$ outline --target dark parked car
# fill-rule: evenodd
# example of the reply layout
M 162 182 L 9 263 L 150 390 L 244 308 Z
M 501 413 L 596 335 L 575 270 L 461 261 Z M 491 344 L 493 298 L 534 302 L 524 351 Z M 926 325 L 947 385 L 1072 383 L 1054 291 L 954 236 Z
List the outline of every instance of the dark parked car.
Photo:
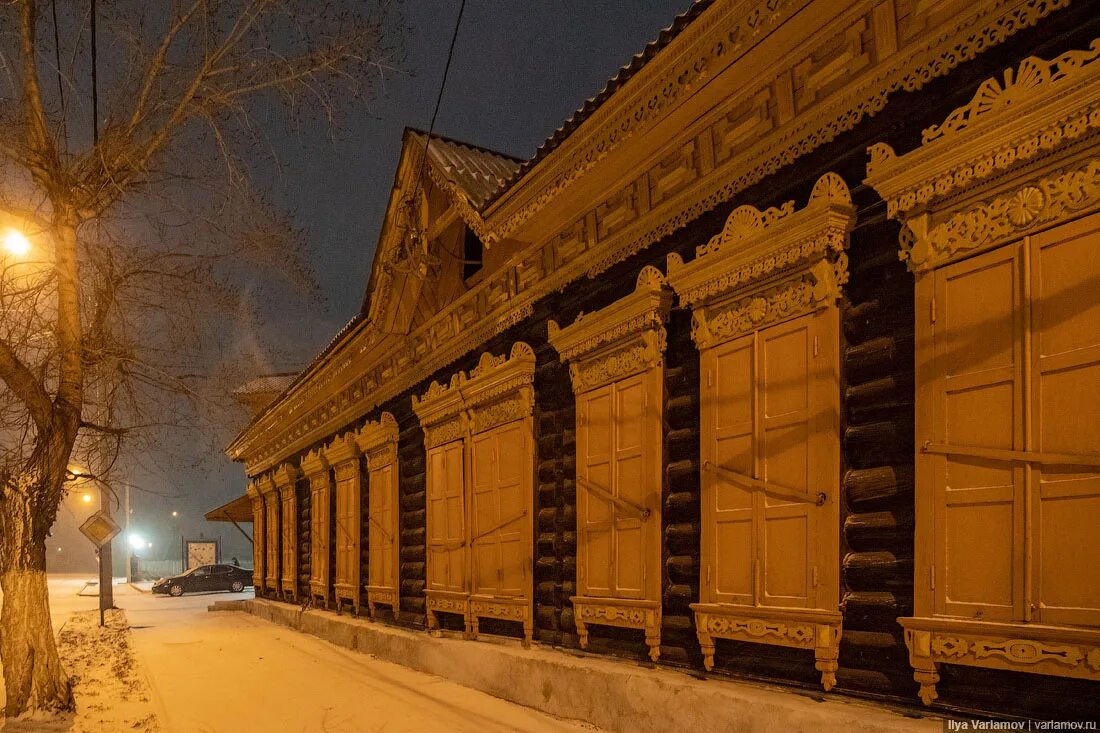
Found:
M 218 591 L 240 592 L 246 587 L 252 585 L 252 571 L 231 565 L 216 564 L 198 566 L 178 575 L 160 579 L 152 587 L 152 593 L 166 593 L 177 597 L 187 593 Z

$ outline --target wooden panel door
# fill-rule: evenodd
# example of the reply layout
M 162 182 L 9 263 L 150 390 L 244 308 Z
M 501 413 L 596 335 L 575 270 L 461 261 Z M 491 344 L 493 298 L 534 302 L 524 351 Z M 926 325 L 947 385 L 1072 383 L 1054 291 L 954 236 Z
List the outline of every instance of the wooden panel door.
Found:
M 310 581 L 313 585 L 322 588 L 327 587 L 328 581 L 330 494 L 328 487 L 328 473 L 323 476 L 315 476 L 310 478 L 311 494 L 310 517 L 311 559 Z
M 1030 377 L 1032 387 L 1033 450 L 1039 452 L 1100 456 L 1100 215 L 1094 215 L 1030 238 L 1031 309 L 1033 332 L 1031 340 Z M 1035 465 L 1029 469 L 1034 563 L 1033 597 L 1036 604 L 1035 620 L 1050 624 L 1100 625 L 1100 498 L 1100 472 L 1095 467 Z
M 279 520 L 279 498 L 277 493 L 268 493 L 264 498 L 266 513 L 265 523 L 266 533 L 266 584 L 277 591 L 279 586 L 280 576 L 279 572 L 280 552 L 280 536 L 281 528 Z
M 360 567 L 360 553 L 359 548 L 361 527 L 360 492 L 361 475 L 358 458 L 340 464 L 336 469 L 335 554 L 335 585 L 340 588 L 344 597 L 358 598 L 358 591 Z
M 428 450 L 427 481 L 428 589 L 457 592 L 464 592 L 466 588 L 466 522 L 464 502 L 464 441 L 458 440 Z
M 533 454 L 527 421 L 517 420 L 473 436 L 471 444 L 471 545 L 473 568 L 473 593 L 512 597 L 527 596 L 528 566 L 531 562 L 531 545 L 527 522 L 528 501 L 532 488 Z
M 704 375 L 701 434 L 702 460 L 720 467 L 752 476 L 755 469 L 756 362 L 755 333 L 704 351 L 701 355 L 701 369 Z M 708 470 L 702 473 L 702 513 L 703 527 L 701 545 L 704 570 L 700 599 L 705 603 L 726 603 L 752 605 L 754 601 L 753 570 L 756 560 L 753 491 L 735 484 Z
M 397 463 L 389 463 L 369 471 L 368 502 L 369 527 L 368 534 L 368 584 L 376 587 L 397 588 L 397 566 L 398 540 L 397 517 Z
M 836 313 L 830 309 L 777 324 L 702 352 L 701 458 L 705 466 L 717 467 L 702 472 L 702 602 L 793 608 L 819 608 L 826 601 L 817 594 L 820 579 L 832 577 L 837 549 L 823 524 L 833 514 L 810 501 L 790 499 L 737 482 L 734 473 L 808 495 L 831 494 L 838 479 L 838 383 L 835 369 Z
M 1015 244 L 945 267 L 935 272 L 934 331 L 934 367 L 932 375 L 932 430 L 934 443 L 1009 450 L 1024 450 L 1023 417 L 1023 338 L 1024 314 L 1021 245 Z M 992 620 L 1023 618 L 1024 466 L 1005 461 L 954 455 L 924 457 L 932 466 L 933 529 L 935 553 L 930 580 L 936 613 Z
M 821 336 L 815 327 L 823 320 L 820 316 L 808 315 L 760 331 L 757 335 L 758 398 L 756 402 L 759 428 L 758 477 L 782 487 L 815 494 L 832 483 L 828 466 L 819 465 L 820 442 L 837 435 L 836 429 L 830 427 L 829 403 L 822 399 L 818 381 L 829 368 L 821 353 Z M 809 502 L 792 500 L 757 491 L 759 596 L 760 605 L 800 608 L 815 608 L 814 578 L 816 529 L 813 525 L 819 510 Z
M 579 559 L 583 566 L 580 594 L 628 599 L 646 599 L 648 595 L 651 554 L 657 551 L 655 524 L 629 508 L 652 507 L 655 488 L 651 468 L 654 462 L 661 464 L 659 394 L 659 370 L 649 370 L 578 396 L 579 429 L 577 438 L 578 464 L 577 518 L 579 535 Z M 607 494 L 619 500 L 618 507 Z

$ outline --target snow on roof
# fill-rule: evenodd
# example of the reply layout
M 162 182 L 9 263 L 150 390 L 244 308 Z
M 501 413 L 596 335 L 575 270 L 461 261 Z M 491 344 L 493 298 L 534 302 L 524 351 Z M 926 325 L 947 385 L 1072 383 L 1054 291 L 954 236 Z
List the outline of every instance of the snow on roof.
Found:
M 247 382 L 233 391 L 233 395 L 244 396 L 259 394 L 281 393 L 293 383 L 298 372 L 259 376 Z
M 427 148 L 430 159 L 460 189 L 475 208 L 480 208 L 494 192 L 513 176 L 520 167 L 522 161 L 502 153 L 434 134 Z M 410 129 L 410 134 L 421 139 L 427 135 L 424 131 Z

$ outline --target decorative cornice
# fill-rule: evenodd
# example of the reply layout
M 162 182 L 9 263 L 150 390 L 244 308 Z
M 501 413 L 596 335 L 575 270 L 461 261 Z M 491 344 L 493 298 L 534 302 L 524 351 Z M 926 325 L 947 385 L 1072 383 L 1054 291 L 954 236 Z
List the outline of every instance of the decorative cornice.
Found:
M 900 255 L 914 272 L 932 268 L 961 254 L 988 248 L 1035 229 L 1095 209 L 1098 204 L 1097 162 L 1100 137 L 1100 42 L 1097 38 L 1087 50 L 1068 52 L 1049 62 L 1029 56 L 1015 71 L 1006 70 L 1003 83 L 994 77 L 983 82 L 970 103 L 953 111 L 942 125 L 926 129 L 920 148 L 898 157 L 888 145 L 879 143 L 869 148 L 868 182 L 887 202 L 888 215 L 903 222 Z
M 742 206 L 732 212 L 721 232 L 703 246 L 697 248 L 695 259 L 686 264 L 678 254 L 672 254 L 667 257 L 668 280 L 684 306 L 712 305 L 726 298 L 743 296 L 750 291 L 765 289 L 773 278 L 797 268 L 808 269 L 822 259 L 836 260 L 847 247 L 849 235 L 855 223 L 855 211 L 847 185 L 835 173 L 827 173 L 816 182 L 806 207 L 795 212 L 793 200 L 779 208 L 762 211 L 750 206 Z M 839 296 L 837 291 L 832 293 L 817 293 L 819 301 L 828 295 Z
M 279 490 L 290 489 L 294 488 L 298 479 L 302 473 L 295 467 L 288 463 L 282 463 L 273 473 L 274 483 Z
M 672 294 L 659 270 L 647 265 L 639 273 L 633 293 L 594 313 L 580 315 L 572 325 L 562 329 L 553 319 L 548 322 L 548 338 L 563 363 L 568 363 L 574 392 L 579 393 L 663 364 L 666 339 L 664 324 L 672 304 Z
M 259 494 L 265 496 L 269 494 L 277 493 L 277 486 L 270 473 L 265 473 L 257 478 L 254 484 Z
M 934 5 L 895 7 L 895 1 L 857 0 L 841 12 L 814 15 L 824 0 L 781 7 L 759 0 L 755 4 L 721 3 L 701 15 L 559 148 L 515 185 L 506 200 L 484 213 L 490 227 L 497 227 L 533 197 L 553 201 L 540 192 L 557 177 L 556 160 L 568 161 L 591 140 L 597 150 L 622 144 L 616 126 L 638 112 L 648 121 L 628 136 L 647 151 L 630 169 L 633 178 L 623 185 L 620 168 L 601 192 L 586 196 L 592 207 L 521 236 L 534 242 L 441 312 L 399 342 L 387 344 L 370 324 L 349 333 L 328 359 L 250 426 L 226 452 L 254 475 L 330 435 L 531 315 L 534 302 L 586 274 L 595 275 L 674 231 L 880 111 L 893 91 L 913 91 L 1069 4 L 1069 0 L 948 0 Z M 765 34 L 776 42 L 767 48 L 756 45 L 760 28 L 776 28 L 798 9 L 800 17 L 828 18 L 803 31 Z M 673 110 L 692 105 L 694 122 L 668 135 L 646 135 Z M 646 107 L 670 83 L 672 96 L 660 98 L 660 115 L 650 116 Z M 695 69 L 695 62 L 713 52 L 719 55 Z M 708 97 L 703 88 L 713 84 L 717 91 Z M 710 108 L 698 107 L 705 99 L 714 100 Z
M 336 438 L 325 447 L 325 459 L 335 468 L 339 468 L 343 464 L 353 461 L 357 461 L 362 454 L 356 442 L 356 433 L 348 432 Z
M 493 356 L 489 351 L 482 354 L 477 365 L 468 375 L 461 371 L 453 375 L 447 388 L 434 381 L 422 398 L 413 397 L 413 407 L 425 430 L 425 442 L 428 448 L 463 437 L 467 431 L 477 433 L 505 423 L 532 415 L 534 404 L 533 384 L 536 358 L 533 349 L 525 342 L 515 342 L 508 355 Z
M 312 482 L 315 478 L 322 477 L 326 477 L 330 467 L 323 450 L 319 449 L 315 449 L 307 453 L 300 463 L 301 468 L 304 473 Z
M 399 435 L 399 426 L 394 416 L 388 412 L 383 412 L 378 421 L 372 421 L 363 426 L 357 434 L 356 441 L 359 449 L 364 455 L 397 443 Z

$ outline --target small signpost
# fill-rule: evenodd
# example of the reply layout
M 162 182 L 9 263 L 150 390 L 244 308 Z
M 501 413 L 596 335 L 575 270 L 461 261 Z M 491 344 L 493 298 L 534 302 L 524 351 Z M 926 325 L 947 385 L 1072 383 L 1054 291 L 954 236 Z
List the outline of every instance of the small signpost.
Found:
M 114 605 L 110 587 L 104 588 L 104 581 L 109 586 L 111 581 L 110 552 L 106 556 L 106 570 L 104 566 L 104 548 L 109 549 L 111 540 L 122 530 L 108 513 L 101 509 L 92 514 L 80 527 L 80 531 L 99 549 L 100 562 L 99 599 L 100 625 L 104 626 L 104 613 L 108 604 Z

